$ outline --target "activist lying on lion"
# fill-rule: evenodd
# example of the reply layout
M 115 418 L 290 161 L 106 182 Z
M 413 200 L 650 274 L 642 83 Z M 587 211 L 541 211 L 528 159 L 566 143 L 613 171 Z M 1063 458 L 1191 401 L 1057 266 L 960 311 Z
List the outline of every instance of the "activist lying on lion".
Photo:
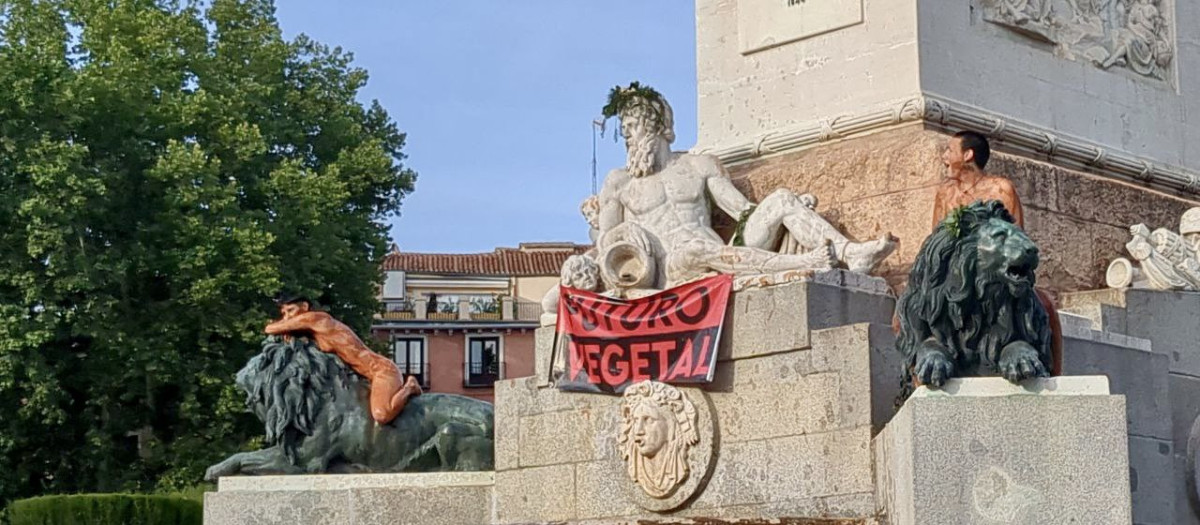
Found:
M 493 405 L 459 395 L 425 394 L 410 399 L 405 409 L 390 424 L 378 424 L 369 412 L 369 385 L 335 356 L 321 351 L 310 339 L 268 337 L 261 351 L 236 376 L 237 385 L 247 393 L 247 406 L 266 426 L 266 441 L 273 446 L 259 451 L 239 453 L 208 469 L 205 480 L 238 474 L 255 475 L 273 474 L 452 471 L 492 470 L 493 466 Z
M 897 305 L 900 328 L 897 348 L 905 356 L 904 379 L 907 390 L 921 384 L 940 388 L 950 377 L 1000 375 L 1013 382 L 1047 375 L 1052 365 L 1051 338 L 1047 313 L 1034 292 L 1039 255 L 1037 247 L 1022 230 L 1013 224 L 1013 218 L 999 201 L 987 201 L 956 209 L 923 244 L 911 271 L 908 285 Z

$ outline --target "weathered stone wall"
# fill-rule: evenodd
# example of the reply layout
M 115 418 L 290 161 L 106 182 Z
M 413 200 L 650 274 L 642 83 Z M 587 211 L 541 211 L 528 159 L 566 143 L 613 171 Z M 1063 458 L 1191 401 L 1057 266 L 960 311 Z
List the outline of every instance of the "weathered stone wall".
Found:
M 1093 330 L 1086 319 L 1064 313 L 1063 318 L 1064 349 L 1063 354 L 1063 373 L 1068 376 L 1083 375 L 1105 375 L 1109 380 L 1111 394 L 1125 396 L 1128 443 L 1128 458 L 1133 522 L 1142 525 L 1168 525 L 1173 523 L 1174 484 L 1171 436 L 1171 413 L 1168 395 L 1168 360 L 1164 355 L 1152 352 L 1150 341 L 1118 334 Z
M 1144 523 L 1131 517 L 1124 397 L 1109 394 L 1104 377 L 1043 378 L 1014 385 L 1001 378 L 954 379 L 938 391 L 919 387 L 874 442 L 879 498 L 890 525 L 1025 523 L 1049 524 L 1078 523 L 1110 525 Z
M 1114 381 L 1114 392 L 1124 391 L 1130 401 L 1130 459 L 1133 475 L 1135 523 L 1200 525 L 1200 509 L 1192 482 L 1192 458 L 1188 458 L 1188 443 L 1200 413 L 1200 293 L 1151 291 L 1126 289 L 1084 292 L 1063 295 L 1062 305 L 1065 310 L 1085 317 L 1094 329 L 1146 340 L 1153 360 L 1132 354 L 1097 362 Z M 1064 350 L 1065 357 L 1078 363 L 1079 358 Z
M 813 36 L 778 47 L 745 54 L 739 48 L 739 15 L 739 3 L 751 3 L 747 0 L 696 0 L 697 42 L 698 146 L 713 147 L 753 142 L 760 134 L 831 116 L 860 110 L 865 107 L 884 105 L 920 94 L 916 0 L 868 0 L 863 3 L 863 23 Z
M 947 135 L 914 124 L 728 168 L 738 188 L 757 201 L 782 186 L 798 193 L 812 193 L 819 198 L 818 211 L 840 229 L 856 240 L 875 238 L 889 231 L 901 239 L 899 249 L 880 267 L 880 272 L 894 287 L 902 284 L 923 240 L 932 230 L 933 190 L 947 171 L 940 161 Z M 1125 255 L 1124 245 L 1129 239 L 1128 226 L 1139 223 L 1176 229 L 1180 215 L 1198 202 L 1008 154 L 995 153 L 987 171 L 1012 178 L 1025 207 L 1026 228 L 1042 250 L 1042 263 L 1038 273 L 1040 286 L 1059 292 L 1095 289 L 1103 285 L 1104 270 L 1113 258 Z
M 1187 0 L 1160 0 L 1153 3 L 1166 19 L 1174 57 L 1165 74 L 1166 80 L 1149 79 L 1121 66 L 1101 70 L 1078 51 L 1075 61 L 1066 58 L 1040 38 L 982 20 L 981 2 L 970 3 L 959 0 L 920 0 L 918 4 L 921 92 L 937 95 L 1037 125 L 1063 136 L 1075 136 L 1162 163 L 1195 171 L 1200 169 L 1199 141 L 1195 139 L 1200 130 L 1200 83 L 1195 75 L 1200 62 L 1200 4 Z M 1121 18 L 1128 12 L 1112 4 L 1110 14 Z M 1061 29 L 1069 34 L 1071 27 Z M 1068 2 L 1055 2 L 1064 7 Z
M 342 475 L 312 475 L 227 477 L 219 480 L 217 492 L 206 493 L 204 500 L 204 525 L 366 525 L 418 523 L 429 525 L 486 525 L 491 523 L 491 505 L 493 474 L 489 472 L 427 473 Z
M 925 97 L 1029 127 L 1030 134 L 1048 133 L 1046 147 L 1080 140 L 1175 171 L 1175 175 L 1200 171 L 1200 80 L 1200 3 L 1182 0 L 1155 0 L 1153 4 L 1164 18 L 1163 41 L 1147 45 L 1168 47 L 1171 57 L 1151 79 L 1120 65 L 1105 69 L 1093 63 L 1109 54 L 1104 49 L 1115 34 L 1094 35 L 1096 48 L 1055 51 L 1056 45 L 1036 35 L 1035 22 L 1007 26 L 990 22 L 984 15 L 990 2 L 954 0 L 868 0 L 849 2 L 763 2 L 748 0 L 696 0 L 697 42 L 698 148 L 713 150 L 755 148 L 806 129 L 814 135 L 836 136 L 837 121 L 877 115 L 882 108 L 899 110 L 906 102 Z M 767 24 L 782 27 L 774 48 L 747 50 L 745 20 L 772 18 Z M 1054 2 L 1056 32 L 1078 34 L 1085 25 L 1101 23 L 1093 14 L 1086 23 L 1064 14 L 1069 5 L 1095 9 L 1101 2 L 1075 2 Z M 1124 22 L 1134 2 L 1106 2 L 1101 16 Z M 862 22 L 846 25 L 831 23 L 860 8 Z M 801 31 L 819 27 L 828 31 Z
M 737 292 L 732 302 L 714 382 L 704 387 L 718 436 L 710 477 L 694 499 L 675 512 L 664 515 L 647 512 L 625 494 L 629 480 L 617 447 L 620 424 L 620 397 L 557 391 L 538 377 L 498 382 L 496 388 L 496 454 L 495 523 L 581 522 L 616 519 L 709 518 L 831 517 L 868 518 L 875 516 L 870 439 L 889 417 L 899 384 L 899 370 L 888 323 L 893 305 L 889 296 L 808 282 Z M 539 332 L 538 360 L 549 362 L 551 334 Z M 763 329 L 762 322 L 770 319 L 770 330 Z

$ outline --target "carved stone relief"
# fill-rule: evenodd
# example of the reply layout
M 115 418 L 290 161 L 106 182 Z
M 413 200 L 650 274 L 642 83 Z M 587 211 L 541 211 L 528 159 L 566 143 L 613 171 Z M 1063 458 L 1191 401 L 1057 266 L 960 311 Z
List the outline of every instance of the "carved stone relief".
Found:
M 1163 4 L 1165 0 L 982 0 L 984 20 L 1055 45 L 1057 54 L 1071 60 L 1087 60 L 1104 69 L 1123 67 L 1144 76 L 1166 80 L 1175 53 L 1170 20 Z
M 665 511 L 675 509 L 698 491 L 711 464 L 713 434 L 711 412 L 701 394 L 693 392 L 687 393 L 670 385 L 653 381 L 645 381 L 630 386 L 626 391 L 621 406 L 621 426 L 617 444 L 633 498 L 641 507 L 654 511 Z
M 1130 227 L 1132 239 L 1125 247 L 1134 259 L 1119 258 L 1111 262 L 1106 274 L 1106 283 L 1113 288 L 1131 287 L 1164 290 L 1200 291 L 1200 206 L 1189 210 L 1181 217 L 1179 233 L 1162 228 L 1152 232 L 1144 223 Z

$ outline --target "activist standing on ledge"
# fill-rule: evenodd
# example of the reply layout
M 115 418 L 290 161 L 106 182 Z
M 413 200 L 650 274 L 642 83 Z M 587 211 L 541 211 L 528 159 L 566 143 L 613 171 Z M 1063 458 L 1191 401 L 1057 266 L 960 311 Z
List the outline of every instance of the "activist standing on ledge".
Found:
M 941 160 L 949 172 L 936 191 L 932 220 L 934 230 L 954 209 L 972 204 L 978 201 L 998 200 L 1003 203 L 1019 228 L 1024 229 L 1023 208 L 1015 188 L 1009 179 L 987 174 L 984 170 L 991 156 L 990 145 L 985 135 L 969 131 L 962 131 L 949 138 Z M 1035 289 L 1037 296 L 1049 316 L 1052 339 L 1053 364 L 1051 374 L 1060 376 L 1062 368 L 1062 338 L 1061 321 L 1054 301 L 1046 290 Z

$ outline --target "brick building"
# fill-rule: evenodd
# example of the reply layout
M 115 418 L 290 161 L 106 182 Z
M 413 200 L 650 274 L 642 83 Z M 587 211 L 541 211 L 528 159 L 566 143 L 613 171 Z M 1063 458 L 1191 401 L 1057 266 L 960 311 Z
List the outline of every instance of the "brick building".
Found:
M 395 249 L 385 260 L 383 266 L 386 276 L 381 298 L 385 310 L 377 315 L 372 328 L 373 336 L 389 342 L 393 358 L 405 373 L 417 376 L 427 391 L 459 394 L 490 401 L 493 396 L 492 384 L 498 379 L 533 375 L 534 330 L 539 326 L 542 296 L 558 281 L 559 268 L 568 256 L 587 251 L 591 247 L 569 243 L 523 243 L 517 248 L 499 248 L 490 253 L 458 254 L 405 253 Z

